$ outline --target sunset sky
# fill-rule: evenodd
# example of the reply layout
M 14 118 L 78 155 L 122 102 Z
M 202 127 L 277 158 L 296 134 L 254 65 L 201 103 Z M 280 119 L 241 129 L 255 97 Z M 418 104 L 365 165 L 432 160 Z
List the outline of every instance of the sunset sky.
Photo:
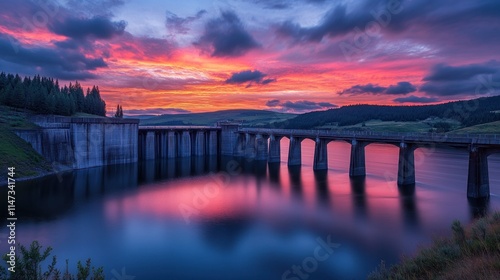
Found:
M 119 102 L 128 114 L 199 112 L 241 108 L 270 110 L 296 113 L 333 108 L 350 104 L 424 104 L 500 94 L 500 0 L 406 0 L 362 1 L 294 0 L 87 0 L 20 0 L 14 1 L 0 0 L 0 71 L 25 75 L 39 74 L 59 79 L 61 85 L 77 80 L 85 86 L 98 85 L 111 112 Z

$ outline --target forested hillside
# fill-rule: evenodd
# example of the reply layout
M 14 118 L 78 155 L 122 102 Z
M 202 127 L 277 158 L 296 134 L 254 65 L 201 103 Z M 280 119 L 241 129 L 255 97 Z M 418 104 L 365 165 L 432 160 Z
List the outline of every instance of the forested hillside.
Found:
M 58 81 L 51 78 L 42 77 L 38 76 L 21 78 L 19 75 L 7 74 L 2 72 L 0 75 L 0 105 L 3 105 L 31 110 L 37 113 L 42 114 L 72 115 L 77 112 L 87 113 L 96 115 L 105 116 L 106 112 L 106 105 L 100 94 L 98 86 L 87 88 L 85 95 L 83 89 L 78 82 L 60 87 Z
M 391 106 L 369 105 L 353 105 L 341 107 L 341 108 L 303 114 L 287 121 L 273 125 L 288 128 L 301 128 L 306 129 L 331 124 L 342 126 L 352 125 L 362 123 L 370 120 L 393 121 L 407 122 L 412 121 L 421 121 L 431 117 L 455 120 L 461 123 L 463 127 L 500 120 L 500 113 L 496 113 L 500 108 L 500 96 L 495 96 L 465 101 L 452 102 L 435 105 L 413 106 Z

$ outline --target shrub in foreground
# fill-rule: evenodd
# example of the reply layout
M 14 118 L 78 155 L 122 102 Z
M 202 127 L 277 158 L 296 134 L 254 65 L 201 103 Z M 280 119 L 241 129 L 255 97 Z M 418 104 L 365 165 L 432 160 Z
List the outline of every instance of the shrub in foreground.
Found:
M 51 246 L 44 249 L 37 241 L 33 241 L 28 249 L 22 245 L 19 246 L 20 254 L 15 257 L 16 264 L 15 268 L 15 272 L 9 272 L 2 266 L 0 266 L 0 279 L 11 280 L 100 280 L 104 279 L 104 274 L 102 266 L 97 268 L 91 265 L 91 260 L 88 258 L 84 265 L 79 260 L 77 264 L 77 275 L 71 274 L 68 270 L 68 260 L 66 260 L 66 267 L 64 272 L 63 272 L 56 268 L 57 262 L 56 256 L 52 256 L 52 260 L 46 269 L 42 269 L 41 263 L 49 257 L 52 250 Z M 2 258 L 7 262 L 10 258 L 6 255 Z
M 387 269 L 383 261 L 378 269 L 370 274 L 367 278 L 372 280 L 385 279 L 500 279 L 500 211 L 489 216 L 479 219 L 473 223 L 470 227 L 464 228 L 459 221 L 454 221 L 452 225 L 453 237 L 448 239 L 442 239 L 435 241 L 433 245 L 420 251 L 419 254 L 412 258 L 404 258 L 399 264 Z

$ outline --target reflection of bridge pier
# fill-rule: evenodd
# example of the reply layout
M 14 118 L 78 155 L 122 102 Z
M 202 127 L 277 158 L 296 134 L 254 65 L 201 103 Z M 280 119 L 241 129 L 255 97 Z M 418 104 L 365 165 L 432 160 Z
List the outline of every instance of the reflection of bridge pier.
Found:
M 300 165 L 291 165 L 293 166 L 288 166 L 289 173 L 289 177 L 292 193 L 297 194 L 301 196 L 302 194 L 302 188 L 301 167 Z
M 320 203 L 328 205 L 330 192 L 329 194 L 328 174 L 327 170 L 318 170 L 314 171 L 314 176 L 316 185 L 316 189 L 317 199 Z
M 301 144 L 304 139 L 310 139 L 315 141 L 314 170 L 328 170 L 328 153 L 327 144 L 332 141 L 345 141 L 351 144 L 351 149 L 349 175 L 353 177 L 361 177 L 366 176 L 365 147 L 373 143 L 396 145 L 399 149 L 398 172 L 397 182 L 399 186 L 405 186 L 412 187 L 415 183 L 415 166 L 414 153 L 417 148 L 422 147 L 448 146 L 468 149 L 470 154 L 469 159 L 469 170 L 467 186 L 467 193 L 468 197 L 480 198 L 489 196 L 489 185 L 487 157 L 491 154 L 500 152 L 500 137 L 472 136 L 412 133 L 345 132 L 322 130 L 301 130 L 245 128 L 241 128 L 240 124 L 232 122 L 221 122 L 218 127 L 178 127 L 174 126 L 164 127 L 139 127 L 139 158 L 144 159 L 172 158 L 177 157 L 185 158 L 195 156 L 215 155 L 245 157 L 249 160 L 267 161 L 271 163 L 280 162 L 280 141 L 284 136 L 290 140 L 288 166 L 301 166 Z
M 485 198 L 472 198 L 468 197 L 468 203 L 471 216 L 472 219 L 481 218 L 485 216 L 489 211 L 489 197 Z
M 351 177 L 350 180 L 351 189 L 353 202 L 354 212 L 357 217 L 362 218 L 366 218 L 367 214 L 367 204 L 365 192 L 366 184 L 366 178 L 362 176 L 358 176 L 356 177 Z
M 416 202 L 415 193 L 415 184 L 411 185 L 406 185 L 408 186 L 398 188 L 402 211 L 403 215 L 403 223 L 405 223 L 410 230 L 415 231 L 419 229 L 419 224 L 420 224 Z

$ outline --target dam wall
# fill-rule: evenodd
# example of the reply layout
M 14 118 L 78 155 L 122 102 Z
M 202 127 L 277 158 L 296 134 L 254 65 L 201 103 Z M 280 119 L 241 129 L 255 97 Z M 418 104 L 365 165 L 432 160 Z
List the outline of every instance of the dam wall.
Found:
M 36 151 L 52 163 L 62 164 L 76 169 L 99 166 L 114 164 L 136 162 L 138 159 L 138 120 L 130 119 L 102 118 L 38 116 L 30 120 L 40 127 L 39 128 L 30 130 L 17 130 L 16 134 L 31 145 Z

